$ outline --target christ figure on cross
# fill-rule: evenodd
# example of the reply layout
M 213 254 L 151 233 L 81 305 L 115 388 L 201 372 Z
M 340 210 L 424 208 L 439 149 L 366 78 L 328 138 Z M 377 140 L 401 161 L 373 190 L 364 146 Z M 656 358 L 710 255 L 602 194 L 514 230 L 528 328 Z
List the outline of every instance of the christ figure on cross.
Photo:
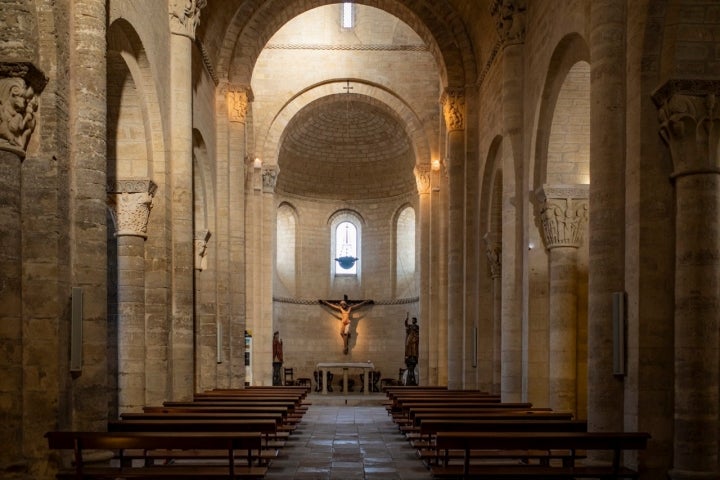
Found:
M 350 335 L 351 317 L 351 312 L 355 309 L 359 308 L 365 305 L 374 303 L 373 300 L 352 301 L 348 300 L 347 295 L 344 295 L 344 299 L 340 301 L 329 301 L 320 299 L 319 303 L 326 305 L 340 312 L 341 326 L 340 334 L 343 338 L 344 346 L 343 353 L 348 355 L 348 347 Z

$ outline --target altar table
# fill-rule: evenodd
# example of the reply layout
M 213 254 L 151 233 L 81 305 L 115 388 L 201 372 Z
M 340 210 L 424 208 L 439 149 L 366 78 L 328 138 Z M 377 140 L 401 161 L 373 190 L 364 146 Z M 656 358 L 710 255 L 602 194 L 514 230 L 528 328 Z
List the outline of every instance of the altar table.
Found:
M 364 394 L 369 395 L 369 372 L 375 369 L 374 364 L 369 361 L 367 362 L 322 362 L 317 364 L 316 369 L 320 371 L 322 376 L 322 394 L 327 394 L 327 373 L 329 368 L 343 368 L 343 391 L 346 395 L 348 392 L 348 368 L 355 368 L 364 369 L 368 371 L 365 373 L 363 382 L 364 386 Z

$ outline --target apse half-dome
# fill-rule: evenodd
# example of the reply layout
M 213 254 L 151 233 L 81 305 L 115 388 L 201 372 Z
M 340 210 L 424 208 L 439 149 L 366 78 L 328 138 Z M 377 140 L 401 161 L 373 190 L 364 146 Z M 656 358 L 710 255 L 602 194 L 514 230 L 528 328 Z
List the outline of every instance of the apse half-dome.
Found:
M 385 198 L 406 194 L 416 189 L 413 168 L 415 162 L 412 148 L 404 127 L 392 111 L 383 104 L 369 97 L 354 94 L 340 93 L 314 101 L 301 110 L 289 123 L 283 135 L 279 156 L 280 173 L 276 188 L 278 192 L 307 197 L 346 200 Z

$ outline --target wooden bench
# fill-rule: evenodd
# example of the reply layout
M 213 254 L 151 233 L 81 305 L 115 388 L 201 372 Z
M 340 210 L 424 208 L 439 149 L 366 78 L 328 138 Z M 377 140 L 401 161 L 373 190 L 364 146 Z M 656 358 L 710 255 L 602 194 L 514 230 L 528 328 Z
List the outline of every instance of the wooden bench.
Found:
M 622 466 L 622 451 L 646 449 L 650 434 L 642 432 L 438 432 L 436 436 L 436 447 L 442 451 L 458 449 L 464 452 L 462 465 L 451 465 L 446 461 L 430 468 L 433 476 L 439 478 L 445 477 L 482 479 L 521 478 L 551 479 L 600 478 L 606 479 L 629 478 L 638 478 L 638 472 Z M 512 465 L 493 463 L 471 464 L 471 451 L 491 451 L 562 450 L 569 450 L 572 454 L 565 458 L 561 465 L 555 466 L 517 463 Z M 605 450 L 613 452 L 613 462 L 609 465 L 581 465 L 576 462 L 576 451 Z
M 587 420 L 564 420 L 512 419 L 506 420 L 488 419 L 476 420 L 472 419 L 458 420 L 445 420 L 429 419 L 421 421 L 418 440 L 411 443 L 416 448 L 421 459 L 429 464 L 439 464 L 442 456 L 445 459 L 464 458 L 465 450 L 446 450 L 441 453 L 435 442 L 437 432 L 587 432 Z M 550 451 L 546 449 L 536 451 L 512 452 L 482 452 L 476 455 L 474 451 L 470 453 L 471 457 L 486 458 L 517 458 L 521 456 L 525 462 L 533 459 L 545 464 L 554 459 L 563 459 L 569 455 L 568 450 L 558 451 Z
M 80 479 L 105 479 L 128 478 L 185 480 L 210 478 L 215 479 L 261 479 L 267 474 L 267 467 L 256 465 L 258 461 L 256 454 L 262 446 L 262 439 L 260 433 L 239 432 L 235 433 L 219 432 L 215 433 L 171 432 L 103 432 L 54 431 L 46 433 L 49 448 L 53 450 L 73 450 L 73 468 L 63 469 L 57 473 L 56 478 L 61 480 Z M 123 457 L 126 450 L 154 451 L 159 450 L 225 451 L 227 462 L 221 465 L 215 464 L 203 464 L 200 458 L 197 463 L 178 465 L 155 465 L 131 466 Z M 89 450 L 110 450 L 117 453 L 117 466 L 109 465 L 87 465 L 84 460 L 84 454 Z M 245 465 L 237 465 L 235 451 L 245 451 Z

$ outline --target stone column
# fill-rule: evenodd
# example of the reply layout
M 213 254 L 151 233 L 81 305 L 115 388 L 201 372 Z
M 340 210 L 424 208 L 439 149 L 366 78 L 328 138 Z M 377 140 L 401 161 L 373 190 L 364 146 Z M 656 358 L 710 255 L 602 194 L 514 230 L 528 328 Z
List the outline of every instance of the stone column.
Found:
M 588 429 L 599 431 L 619 431 L 623 429 L 624 401 L 624 387 L 622 377 L 613 377 L 612 346 L 612 293 L 625 291 L 625 172 L 626 136 L 625 113 L 626 106 L 625 83 L 626 0 L 599 0 L 590 3 L 591 21 L 590 45 L 591 69 L 591 117 L 589 202 L 593 209 L 588 224 L 589 254 L 588 299 Z
M 577 250 L 581 246 L 588 215 L 588 185 L 556 186 L 545 185 L 538 196 L 542 206 L 539 212 L 545 245 L 549 253 L 549 377 L 550 407 L 555 410 L 577 412 L 577 315 L 578 295 Z
M 465 192 L 465 101 L 464 92 L 459 89 L 447 89 L 444 93 L 442 99 L 443 110 L 447 132 L 448 194 L 448 298 L 447 318 L 448 338 L 448 389 L 463 389 L 464 327 L 465 323 L 464 294 L 464 284 Z
M 429 323 L 427 333 L 424 337 L 428 343 L 429 381 L 431 385 L 447 385 L 447 371 L 446 366 L 447 358 L 446 321 L 445 317 L 446 307 L 447 285 L 442 281 L 445 277 L 443 270 L 447 263 L 443 260 L 447 258 L 443 253 L 445 244 L 443 235 L 446 230 L 446 224 L 444 220 L 444 211 L 443 192 L 448 189 L 441 187 L 440 183 L 444 178 L 440 172 L 442 163 L 438 160 L 433 163 L 430 176 L 431 184 L 430 199 L 429 254 L 429 283 L 428 287 L 429 305 Z
M 24 430 L 23 409 L 25 383 L 23 379 L 24 354 L 23 349 L 22 258 L 21 191 L 21 163 L 24 158 L 27 146 L 35 127 L 35 114 L 37 110 L 37 94 L 45 85 L 44 77 L 30 64 L 16 64 L 0 63 L 0 103 L 3 107 L 0 117 L 0 306 L 0 343 L 3 347 L 0 352 L 0 402 L 3 406 L 3 421 L 0 427 L 0 439 L 22 439 Z M 9 441 L 0 451 L 0 471 L 5 471 L 25 457 L 22 441 Z M 41 79 L 33 88 L 29 74 Z
M 503 143 L 502 256 L 502 348 L 501 393 L 503 401 L 523 401 L 526 396 L 527 370 L 522 367 L 527 364 L 527 300 L 523 296 L 523 292 L 528 290 L 525 269 L 527 253 L 526 228 L 527 220 L 526 195 L 524 185 L 528 185 L 523 153 L 523 122 L 524 118 L 523 97 L 525 20 L 526 0 L 494 0 L 491 10 L 502 46 L 503 77 L 502 96 L 503 122 Z
M 194 247 L 192 169 L 192 43 L 200 17 L 200 10 L 206 5 L 206 0 L 170 0 L 169 8 L 171 37 L 170 42 L 170 114 L 169 118 L 171 143 L 170 168 L 170 181 L 171 191 L 168 197 L 171 203 L 172 266 L 170 299 L 172 304 L 171 326 L 169 343 L 170 397 L 176 400 L 186 400 L 192 398 L 194 383 L 193 284 L 193 251 Z
M 228 124 L 228 145 L 230 188 L 229 196 L 230 236 L 230 278 L 229 287 L 231 299 L 231 310 L 227 336 L 230 360 L 227 364 L 230 388 L 240 388 L 244 386 L 245 378 L 245 366 L 244 362 L 246 317 L 246 280 L 245 246 L 246 238 L 245 204 L 246 146 L 245 142 L 247 117 L 253 96 L 250 87 L 245 85 L 230 85 L 227 90 Z
M 207 269 L 207 256 L 208 242 L 211 236 L 210 230 L 205 229 L 195 230 L 194 237 L 195 303 L 194 315 L 196 360 L 195 367 L 196 378 L 195 383 L 197 391 L 203 391 L 218 387 L 219 370 L 218 337 L 223 331 L 220 313 L 223 309 L 222 299 L 217 291 L 217 283 L 226 284 L 221 276 L 219 267 L 222 262 L 216 258 L 211 269 L 204 274 L 202 272 Z M 215 245 L 219 247 L 220 242 L 216 241 Z
M 261 318 L 259 334 L 261 339 L 266 339 L 263 344 L 263 348 L 271 347 L 272 343 L 273 323 L 273 303 L 272 299 L 276 244 L 277 222 L 277 210 L 274 197 L 279 169 L 278 165 L 265 165 L 262 170 L 262 212 L 261 223 L 262 227 L 261 242 L 261 269 L 262 287 Z M 261 367 L 265 368 L 265 359 L 272 360 L 272 354 L 263 356 Z M 263 378 L 268 378 L 264 374 Z
M 429 360 L 430 340 L 428 335 L 430 322 L 430 254 L 432 246 L 430 244 L 431 206 L 430 194 L 431 190 L 431 170 L 430 165 L 416 165 L 414 171 L 419 199 L 418 225 L 416 229 L 419 233 L 419 240 L 415 255 L 419 258 L 420 290 L 421 294 L 419 313 L 419 319 L 420 331 L 426 333 L 420 337 L 419 354 L 420 363 L 419 368 L 420 376 L 418 380 L 420 385 L 428 385 L 430 368 Z
M 674 167 L 673 178 L 676 194 L 675 346 L 675 381 L 674 458 L 670 478 L 677 480 L 718 478 L 719 364 L 718 336 L 720 304 L 720 154 L 720 108 L 717 97 L 720 93 L 720 82 L 671 82 L 656 93 L 655 100 L 660 109 L 661 135 L 669 147 Z
M 147 226 L 153 198 L 157 188 L 156 184 L 148 179 L 120 179 L 108 187 L 109 198 L 115 222 L 115 235 L 117 239 L 117 258 L 118 277 L 117 290 L 118 312 L 118 401 L 119 413 L 132 412 L 140 412 L 146 403 L 145 391 L 146 386 L 145 273 L 145 247 L 144 243 L 147 238 Z
M 490 274 L 492 281 L 492 330 L 491 334 L 492 338 L 492 394 L 500 394 L 501 376 L 501 334 L 502 328 L 501 324 L 502 310 L 502 245 L 498 235 L 490 232 L 484 236 L 486 244 L 486 253 L 490 270 Z

